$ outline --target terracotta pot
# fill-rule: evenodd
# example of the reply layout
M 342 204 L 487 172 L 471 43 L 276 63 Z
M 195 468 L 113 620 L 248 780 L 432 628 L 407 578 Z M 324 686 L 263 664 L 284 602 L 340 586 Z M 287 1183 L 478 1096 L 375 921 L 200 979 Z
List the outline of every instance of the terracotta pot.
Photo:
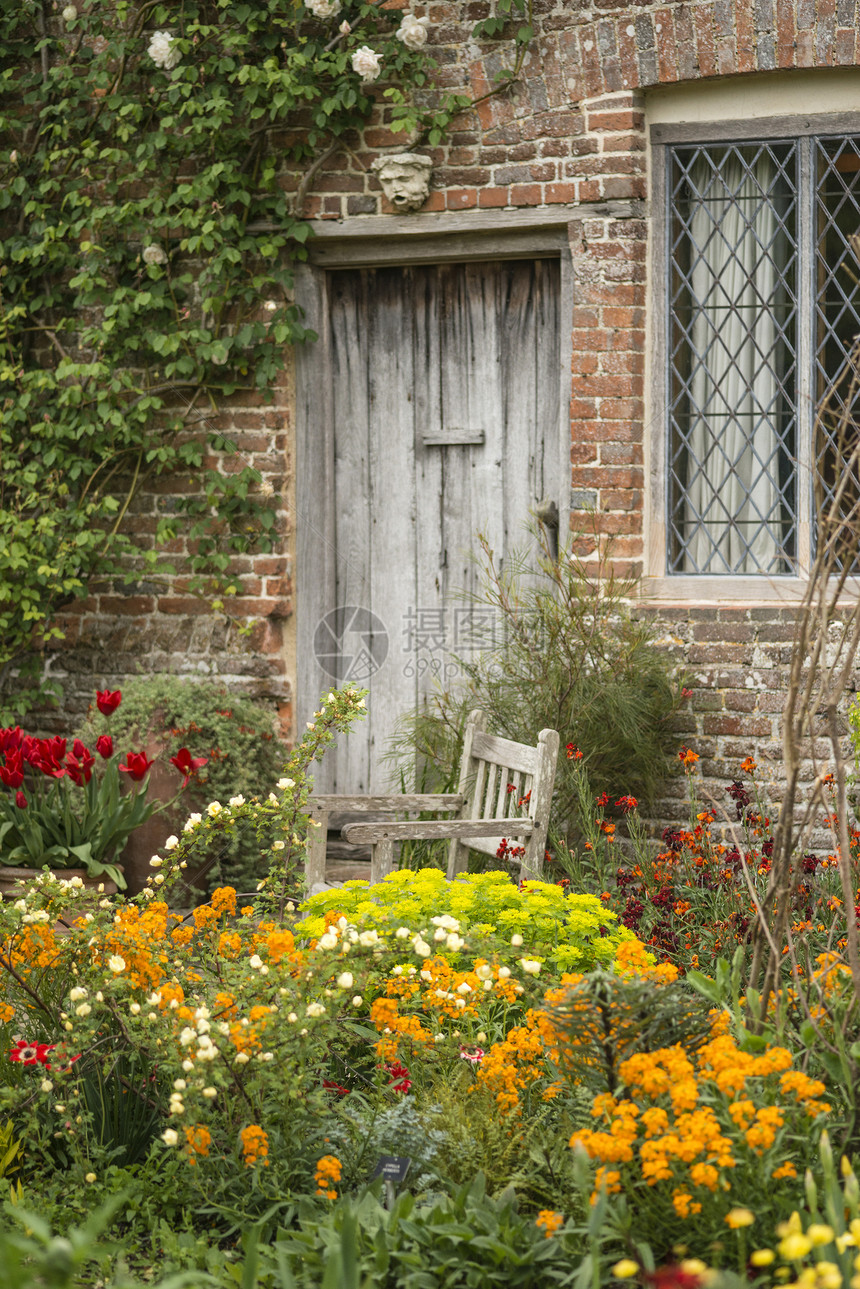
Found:
M 0 893 L 3 899 L 16 899 L 21 897 L 24 888 L 30 885 L 41 870 L 26 868 L 9 867 L 0 865 Z M 76 876 L 82 880 L 84 887 L 95 894 L 109 896 L 117 893 L 117 886 L 108 876 L 92 877 L 84 869 L 77 868 L 51 869 L 53 875 L 62 880 L 68 880 Z M 99 892 L 99 885 L 104 888 Z M 118 865 L 121 870 L 123 865 Z

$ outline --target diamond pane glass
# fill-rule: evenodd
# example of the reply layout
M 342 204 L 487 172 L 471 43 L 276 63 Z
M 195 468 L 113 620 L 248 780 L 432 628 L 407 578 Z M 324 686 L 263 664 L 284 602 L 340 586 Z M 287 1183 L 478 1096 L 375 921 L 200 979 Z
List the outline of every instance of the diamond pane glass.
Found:
M 706 574 L 794 573 L 797 555 L 796 481 L 797 157 L 794 143 L 771 143 L 677 146 L 669 149 L 670 202 L 669 505 L 669 572 Z
M 844 477 L 846 459 L 854 447 L 860 415 L 855 399 L 850 399 L 850 380 L 839 380 L 853 343 L 860 333 L 860 138 L 853 137 L 813 139 L 813 172 L 817 177 L 816 204 L 817 237 L 815 257 L 816 285 L 814 384 L 817 405 L 831 392 L 828 409 L 819 417 L 815 450 L 817 465 L 813 514 L 832 501 L 837 482 Z M 858 506 L 860 483 L 856 469 L 851 469 L 840 503 L 840 512 L 846 516 Z M 858 556 L 850 556 L 853 569 L 860 567 Z

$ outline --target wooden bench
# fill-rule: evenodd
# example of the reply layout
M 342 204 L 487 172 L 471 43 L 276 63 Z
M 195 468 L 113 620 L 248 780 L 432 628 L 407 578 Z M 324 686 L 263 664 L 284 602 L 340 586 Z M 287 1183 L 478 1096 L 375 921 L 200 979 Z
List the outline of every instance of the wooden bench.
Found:
M 522 879 L 537 878 L 541 872 L 559 748 L 559 732 L 543 729 L 534 747 L 486 733 L 486 714 L 477 710 L 471 713 L 466 724 L 457 794 L 313 795 L 308 806 L 317 826 L 309 828 L 306 865 L 306 881 L 309 894 L 324 887 L 327 831 L 330 813 L 407 815 L 428 811 L 453 816 L 443 820 L 404 820 L 352 822 L 341 833 L 348 842 L 371 844 L 370 883 L 376 883 L 395 868 L 395 845 L 404 840 L 449 839 L 447 877 L 451 880 L 466 869 L 469 849 L 496 857 L 503 837 L 523 849 L 522 855 L 508 856 L 511 862 L 519 865 Z

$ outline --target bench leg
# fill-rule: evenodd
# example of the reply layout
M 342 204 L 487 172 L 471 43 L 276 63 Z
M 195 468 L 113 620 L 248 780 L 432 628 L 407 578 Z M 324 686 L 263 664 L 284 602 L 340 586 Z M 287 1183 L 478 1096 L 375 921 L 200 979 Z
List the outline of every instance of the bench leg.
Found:
M 371 854 L 370 883 L 374 884 L 379 882 L 395 868 L 394 842 L 390 840 L 384 840 L 373 844 Z
M 305 877 L 306 885 L 306 894 L 311 894 L 325 883 L 325 869 L 328 826 L 328 812 L 320 812 L 309 822 L 306 845 Z

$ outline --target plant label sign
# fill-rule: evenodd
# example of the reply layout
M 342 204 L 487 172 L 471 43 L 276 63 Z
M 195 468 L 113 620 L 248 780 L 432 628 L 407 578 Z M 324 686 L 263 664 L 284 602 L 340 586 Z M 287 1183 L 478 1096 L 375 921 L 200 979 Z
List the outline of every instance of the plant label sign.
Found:
M 404 1180 L 411 1164 L 411 1158 L 407 1157 L 381 1156 L 377 1164 L 374 1173 L 374 1177 L 382 1177 L 386 1182 L 399 1183 Z

